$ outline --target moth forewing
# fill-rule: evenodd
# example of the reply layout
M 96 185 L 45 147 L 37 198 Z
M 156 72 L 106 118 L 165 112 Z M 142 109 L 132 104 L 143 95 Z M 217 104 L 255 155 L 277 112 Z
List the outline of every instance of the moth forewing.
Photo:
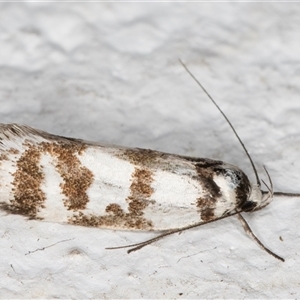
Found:
M 131 230 L 167 230 L 189 226 L 201 222 L 206 222 L 223 216 L 243 206 L 248 200 L 251 185 L 246 175 L 236 167 L 222 162 L 209 159 L 180 156 L 151 150 L 126 148 L 99 144 L 56 136 L 25 126 L 14 124 L 0 124 L 1 143 L 0 147 L 1 207 L 7 211 L 46 221 L 68 223 L 76 225 Z

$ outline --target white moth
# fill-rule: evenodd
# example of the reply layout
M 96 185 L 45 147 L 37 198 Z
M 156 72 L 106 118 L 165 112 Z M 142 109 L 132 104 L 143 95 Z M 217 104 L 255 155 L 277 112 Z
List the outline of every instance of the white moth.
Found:
M 94 227 L 127 230 L 167 231 L 161 235 L 148 241 L 130 246 L 135 247 L 129 251 L 137 250 L 163 236 L 208 223 L 237 214 L 242 222 L 244 227 L 264 249 L 277 258 L 283 259 L 264 247 L 255 237 L 240 213 L 254 211 L 264 207 L 272 201 L 273 192 L 271 187 L 267 193 L 261 191 L 260 184 L 250 184 L 247 176 L 237 167 L 223 162 L 204 158 L 196 158 L 137 148 L 127 148 L 90 142 L 53 135 L 27 126 L 12 124 L 0 124 L 0 209 L 10 213 L 23 215 L 30 219 L 37 219 L 47 221 Z
M 213 220 L 233 212 L 237 209 L 243 211 L 245 207 L 253 209 L 268 204 L 271 198 L 267 196 L 263 197 L 257 185 L 251 185 L 246 175 L 236 167 L 222 162 L 208 159 L 187 157 L 150 150 L 104 145 L 52 135 L 29 127 L 15 124 L 0 124 L 0 179 L 0 190 L 1 208 L 14 213 L 21 214 L 33 219 L 82 225 L 118 229 L 143 230 L 167 230 Z

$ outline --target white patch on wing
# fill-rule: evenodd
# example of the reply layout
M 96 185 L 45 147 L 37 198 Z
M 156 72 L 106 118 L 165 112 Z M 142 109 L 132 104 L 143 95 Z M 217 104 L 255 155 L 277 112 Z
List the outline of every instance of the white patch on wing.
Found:
M 87 191 L 89 201 L 84 212 L 86 212 L 97 215 L 103 215 L 107 206 L 112 203 L 118 203 L 125 212 L 128 212 L 128 204 L 125 200 L 130 194 L 130 188 L 132 176 L 135 168 L 130 162 L 120 159 L 108 152 L 104 148 L 89 146 L 82 155 L 77 156 L 83 166 L 89 169 L 93 173 L 94 177 L 93 182 Z
M 4 202 L 10 205 L 10 201 L 13 197 L 12 190 L 12 183 L 14 179 L 13 173 L 14 174 L 16 170 L 16 165 L 15 161 L 20 157 L 20 154 L 8 154 L 7 156 L 8 160 L 1 160 L 0 163 L 0 180 L 1 178 L 0 185 L 0 202 Z
M 62 178 L 56 169 L 54 163 L 54 159 L 50 154 L 46 153 L 41 155 L 40 164 L 44 173 L 44 180 L 41 186 L 42 191 L 46 194 L 46 199 L 43 204 L 44 208 L 40 209 L 36 217 L 40 217 L 48 221 L 57 222 L 67 222 L 68 218 L 72 215 L 72 212 L 68 210 L 64 205 L 63 199 L 67 198 L 62 192 L 60 185 L 64 182 Z
M 150 204 L 145 210 L 145 218 L 151 220 L 154 225 L 154 230 L 163 230 L 183 227 L 201 221 L 200 215 L 197 211 L 196 202 L 197 198 L 201 196 L 202 192 L 202 188 L 198 182 L 187 176 L 172 173 L 159 170 L 154 173 L 152 186 L 154 190 L 151 200 L 155 201 L 154 205 Z
M 236 183 L 235 183 L 231 180 L 229 176 L 225 177 L 222 175 L 217 175 L 213 177 L 213 179 L 218 186 L 219 186 L 223 196 L 221 200 L 222 201 L 216 201 L 215 206 L 216 206 L 214 214 L 216 218 L 223 216 L 224 213 L 229 211 L 233 211 L 236 207 Z

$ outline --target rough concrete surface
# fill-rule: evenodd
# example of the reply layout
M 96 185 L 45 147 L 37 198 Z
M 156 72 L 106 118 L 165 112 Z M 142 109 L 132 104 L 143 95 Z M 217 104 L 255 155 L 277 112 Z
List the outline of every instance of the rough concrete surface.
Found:
M 19 3 L 0 3 L 0 119 L 2 123 L 22 123 L 56 134 L 116 144 L 221 160 L 237 165 L 254 181 L 254 175 L 248 160 L 229 127 L 216 109 L 179 63 L 178 58 L 182 59 L 216 100 L 230 119 L 250 152 L 262 179 L 267 180 L 263 165 L 269 169 L 276 190 L 299 192 L 300 154 L 300 3 L 120 3 L 116 2 L 88 3 Z M 245 233 L 238 220 L 234 217 L 171 236 L 129 255 L 123 250 L 105 250 L 105 247 L 134 243 L 153 237 L 156 233 L 105 230 L 27 220 L 20 216 L 0 213 L 0 298 L 7 298 L 225 298 L 298 298 L 300 294 L 300 204 L 300 198 L 274 198 L 274 202 L 262 210 L 245 216 L 255 233 L 265 245 L 286 259 L 283 263 L 262 251 Z

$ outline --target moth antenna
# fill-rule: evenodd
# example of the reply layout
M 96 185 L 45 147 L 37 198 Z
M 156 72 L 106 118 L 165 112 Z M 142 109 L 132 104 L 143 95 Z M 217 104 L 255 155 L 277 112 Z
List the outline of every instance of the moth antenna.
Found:
M 245 146 L 241 139 L 234 128 L 232 124 L 225 114 L 211 96 L 202 85 L 199 80 L 195 77 L 185 64 L 183 63 L 181 59 L 179 59 L 179 61 L 188 73 L 200 87 L 209 98 L 223 116 L 228 124 L 231 128 L 235 135 L 239 141 L 245 152 L 248 157 L 254 171 L 256 178 L 257 183 L 259 187 L 261 186 L 259 177 L 258 176 L 257 171 L 254 164 L 252 159 Z
M 236 212 L 221 217 L 216 219 L 205 222 L 198 223 L 184 227 L 167 231 L 153 238 L 147 240 L 143 242 L 127 245 L 124 246 L 110 247 L 104 249 L 111 250 L 127 248 L 132 248 L 127 251 L 128 254 L 132 252 L 136 251 L 163 238 L 170 235 L 180 232 L 197 227 L 210 223 L 227 218 L 228 217 L 235 215 L 240 213 L 240 211 L 236 211 Z
M 280 196 L 295 197 L 300 197 L 300 193 L 294 193 L 278 192 L 273 192 L 273 195 Z M 263 191 L 263 195 L 264 194 L 267 192 Z
M 272 198 L 274 194 L 272 189 L 273 187 L 270 188 L 265 182 L 266 181 L 262 180 L 263 184 L 265 185 L 268 190 L 269 191 L 261 194 L 267 194 L 267 198 L 265 200 L 264 199 L 265 203 L 264 205 L 257 208 L 251 211 L 256 211 L 260 210 L 269 204 L 270 203 L 266 200 L 270 199 L 271 196 Z
M 274 192 L 273 190 L 273 186 L 271 178 L 265 166 L 264 167 L 264 168 L 266 172 L 269 179 L 271 185 L 272 195 L 280 196 L 295 197 L 300 197 L 300 193 L 294 193 L 278 192 Z M 263 191 L 262 190 L 262 194 L 266 194 L 269 192 Z M 264 183 L 269 191 L 270 191 L 270 190 L 266 184 Z
M 268 196 L 266 200 L 265 198 L 265 204 L 264 206 L 260 206 L 257 210 L 258 210 L 268 205 L 270 203 L 266 201 L 270 198 L 273 198 L 274 193 L 273 192 L 273 183 L 270 175 L 266 167 L 264 166 L 263 166 L 267 175 L 268 179 L 269 179 L 270 187 L 266 184 L 264 180 L 262 180 L 263 184 L 265 185 L 269 192 L 268 191 Z
M 276 254 L 266 247 L 263 244 L 259 239 L 255 236 L 250 227 L 246 221 L 240 213 L 238 215 L 238 219 L 239 219 L 246 233 L 252 238 L 253 238 L 260 247 L 269 254 L 271 255 L 277 259 L 281 260 L 283 263 L 285 260 L 283 258 Z
M 270 191 L 270 192 L 273 197 L 273 188 L 274 188 L 272 180 L 270 175 L 266 167 L 267 166 L 263 166 L 264 169 L 266 173 L 270 184 L 270 188 L 265 184 L 267 183 L 264 183 L 269 191 Z

